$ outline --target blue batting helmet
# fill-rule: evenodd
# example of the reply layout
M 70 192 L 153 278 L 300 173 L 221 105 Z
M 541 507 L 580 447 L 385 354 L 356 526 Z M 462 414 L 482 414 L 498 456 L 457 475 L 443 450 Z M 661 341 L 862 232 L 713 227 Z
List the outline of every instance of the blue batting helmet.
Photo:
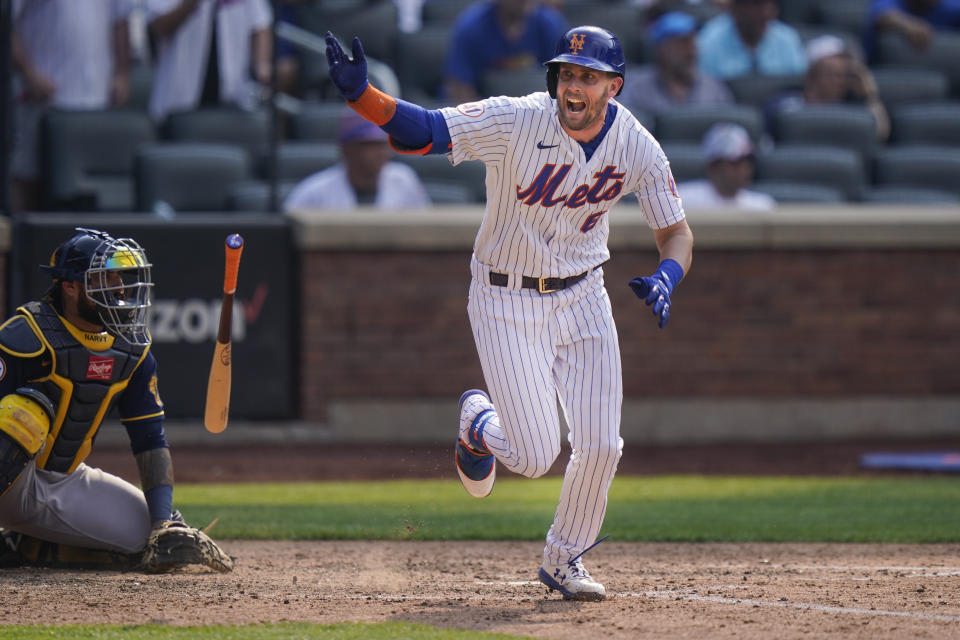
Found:
M 568 30 L 558 41 L 553 58 L 544 63 L 547 68 L 547 85 L 550 96 L 556 98 L 559 63 L 569 63 L 616 74 L 623 78 L 625 73 L 625 57 L 621 44 L 615 35 L 605 29 L 594 26 L 580 26 Z

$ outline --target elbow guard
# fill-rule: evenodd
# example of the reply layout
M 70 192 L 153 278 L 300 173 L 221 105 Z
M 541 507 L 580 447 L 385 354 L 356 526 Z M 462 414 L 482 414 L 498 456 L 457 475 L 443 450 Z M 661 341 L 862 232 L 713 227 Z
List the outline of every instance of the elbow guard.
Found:
M 35 389 L 24 387 L 0 399 L 0 495 L 14 482 L 28 462 L 42 449 L 48 434 L 55 413 L 53 405 L 45 395 Z

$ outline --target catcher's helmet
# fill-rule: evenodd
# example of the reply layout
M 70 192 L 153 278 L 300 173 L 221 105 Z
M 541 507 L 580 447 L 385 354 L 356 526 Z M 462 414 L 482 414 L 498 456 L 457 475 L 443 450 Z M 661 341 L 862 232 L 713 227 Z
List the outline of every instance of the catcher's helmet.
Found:
M 108 330 L 134 345 L 150 345 L 151 338 L 146 326 L 146 315 L 152 296 L 151 266 L 142 247 L 130 238 L 117 239 L 102 231 L 78 227 L 75 235 L 63 243 L 53 252 L 48 265 L 41 265 L 40 270 L 53 278 L 55 282 L 68 281 L 83 283 L 86 297 L 95 305 L 101 322 Z
M 560 63 L 566 62 L 598 70 L 614 73 L 623 78 L 625 73 L 625 57 L 621 44 L 615 35 L 605 29 L 594 26 L 580 26 L 568 30 L 558 41 L 553 58 L 544 63 L 547 68 L 547 86 L 550 97 L 555 98 Z

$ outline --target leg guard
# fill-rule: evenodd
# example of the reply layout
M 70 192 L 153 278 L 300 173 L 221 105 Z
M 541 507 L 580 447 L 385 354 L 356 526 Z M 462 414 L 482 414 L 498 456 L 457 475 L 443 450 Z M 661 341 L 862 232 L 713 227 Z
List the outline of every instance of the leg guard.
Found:
M 84 548 L 44 541 L 23 534 L 19 540 L 18 551 L 23 565 L 36 567 L 128 571 L 137 567 L 142 554 L 125 554 L 121 552 Z
M 53 404 L 40 392 L 32 388 L 24 387 L 0 399 L 0 495 L 2 495 L 16 479 L 24 467 L 43 447 L 54 415 Z

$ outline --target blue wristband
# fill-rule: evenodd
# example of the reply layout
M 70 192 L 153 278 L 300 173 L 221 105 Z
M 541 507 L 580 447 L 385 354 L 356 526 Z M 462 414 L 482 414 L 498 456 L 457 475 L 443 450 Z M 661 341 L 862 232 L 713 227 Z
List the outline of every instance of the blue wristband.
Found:
M 144 493 L 150 516 L 151 523 L 162 521 L 169 520 L 172 512 L 172 503 L 173 487 L 170 485 L 159 485 L 150 489 Z
M 657 271 L 661 272 L 667 276 L 666 281 L 671 294 L 676 285 L 680 282 L 684 275 L 684 272 L 682 266 L 674 260 L 669 258 L 663 260 L 659 265 Z

